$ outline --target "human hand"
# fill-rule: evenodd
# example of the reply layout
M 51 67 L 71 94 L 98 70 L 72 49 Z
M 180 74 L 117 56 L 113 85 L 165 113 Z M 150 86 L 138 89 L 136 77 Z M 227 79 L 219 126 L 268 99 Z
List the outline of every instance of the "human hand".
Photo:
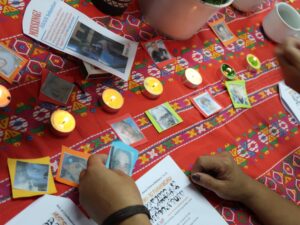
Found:
M 134 181 L 131 178 L 120 171 L 115 171 L 105 168 L 104 162 L 105 162 L 107 157 L 103 155 L 94 155 L 89 158 L 87 165 L 87 169 L 81 173 L 80 178 L 79 190 L 80 198 L 80 202 L 83 207 L 87 212 L 97 223 L 101 224 L 106 218 L 114 213 L 119 210 L 130 206 L 143 204 L 139 191 L 136 186 Z
M 256 182 L 244 173 L 238 166 L 230 154 L 225 152 L 214 156 L 204 156 L 197 159 L 194 165 L 192 172 L 191 179 L 193 183 L 197 186 L 203 187 L 207 189 L 212 191 L 220 197 L 226 200 L 238 201 L 242 202 L 249 198 L 252 193 L 252 183 Z
M 290 37 L 285 40 L 285 42 L 277 47 L 276 52 L 278 59 L 283 71 L 286 84 L 295 90 L 300 93 L 300 72 L 299 74 L 300 68 L 300 39 L 298 39 Z

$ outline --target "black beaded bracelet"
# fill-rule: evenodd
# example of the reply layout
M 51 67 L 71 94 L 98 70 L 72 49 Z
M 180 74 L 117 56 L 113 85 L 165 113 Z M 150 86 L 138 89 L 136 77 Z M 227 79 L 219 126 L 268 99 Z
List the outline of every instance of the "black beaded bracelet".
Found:
M 148 209 L 143 205 L 136 205 L 134 206 L 130 206 L 120 210 L 114 213 L 107 218 L 105 220 L 102 224 L 103 225 L 117 225 L 130 217 L 131 217 L 138 214 L 146 214 L 150 220 L 151 218 L 150 213 Z

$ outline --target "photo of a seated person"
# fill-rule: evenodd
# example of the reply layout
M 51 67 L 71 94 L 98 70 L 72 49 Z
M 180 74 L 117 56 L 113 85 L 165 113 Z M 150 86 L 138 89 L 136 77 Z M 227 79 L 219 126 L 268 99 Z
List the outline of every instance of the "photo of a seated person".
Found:
M 147 49 L 148 52 L 155 63 L 158 63 L 163 62 L 172 58 L 170 54 L 167 49 L 162 40 L 155 40 L 157 41 L 150 42 L 145 45 Z
M 78 23 L 75 28 L 73 32 L 72 36 L 68 44 L 67 48 L 79 54 L 102 63 L 107 66 L 115 69 L 123 73 L 125 72 L 127 63 L 129 58 L 123 55 L 125 47 L 124 45 L 106 37 L 101 34 L 96 32 L 90 28 L 84 25 L 85 24 Z

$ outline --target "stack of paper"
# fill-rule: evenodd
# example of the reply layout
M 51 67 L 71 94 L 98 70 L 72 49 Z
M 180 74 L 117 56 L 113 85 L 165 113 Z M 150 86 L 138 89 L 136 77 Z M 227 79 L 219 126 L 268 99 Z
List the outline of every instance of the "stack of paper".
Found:
M 49 195 L 45 195 L 37 200 L 24 210 L 18 215 L 5 225 L 18 225 L 22 224 L 39 225 L 49 224 L 56 225 L 54 224 L 73 225 L 97 225 L 95 222 L 87 218 L 71 200 L 66 198 L 55 196 Z
M 279 85 L 280 96 L 283 104 L 287 110 L 288 111 L 295 117 L 299 125 L 300 123 L 300 94 L 286 85 L 284 82 L 280 82 Z

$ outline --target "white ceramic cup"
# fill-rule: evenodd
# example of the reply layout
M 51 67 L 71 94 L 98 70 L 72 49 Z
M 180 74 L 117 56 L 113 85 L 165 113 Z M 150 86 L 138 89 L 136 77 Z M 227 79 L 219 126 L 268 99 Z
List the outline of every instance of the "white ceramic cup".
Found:
M 300 39 L 300 15 L 295 8 L 286 3 L 277 3 L 274 8 L 265 18 L 262 25 L 266 35 L 273 41 L 278 43 L 282 43 L 285 39 L 286 37 L 290 36 L 299 37 Z

